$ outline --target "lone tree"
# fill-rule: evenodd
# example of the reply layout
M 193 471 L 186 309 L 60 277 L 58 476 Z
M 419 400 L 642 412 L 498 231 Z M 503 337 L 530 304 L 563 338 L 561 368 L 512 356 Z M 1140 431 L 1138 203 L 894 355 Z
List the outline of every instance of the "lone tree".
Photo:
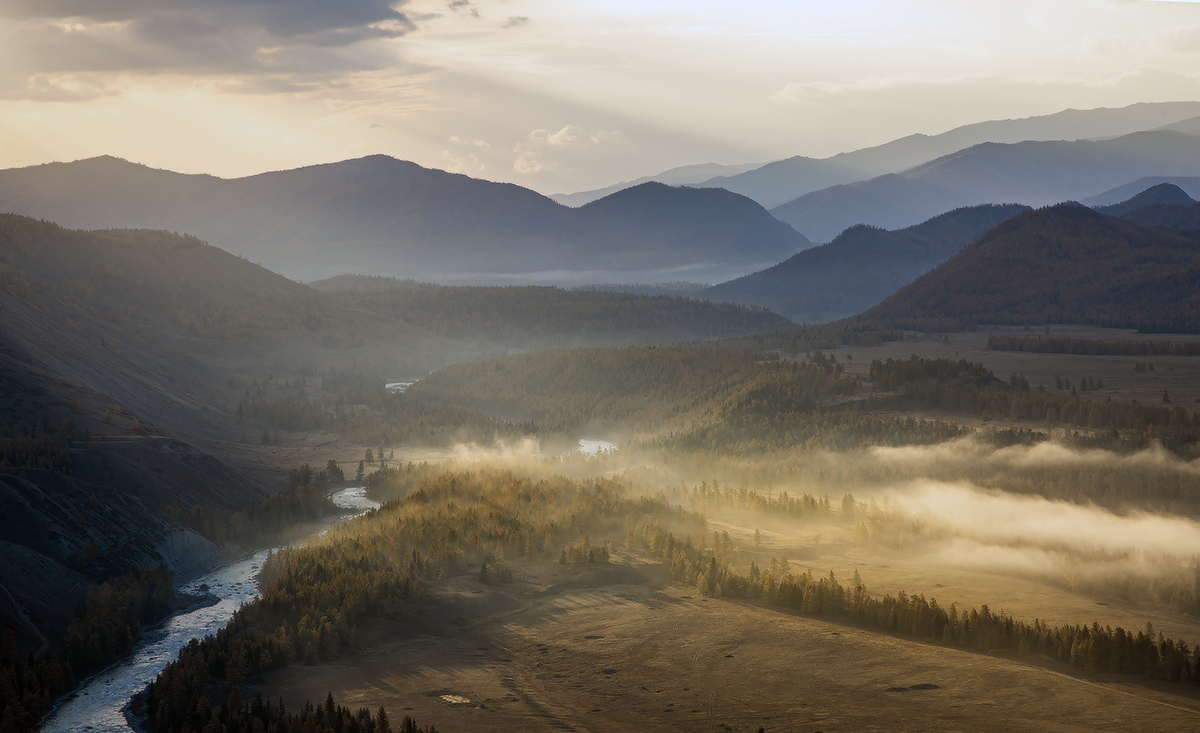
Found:
M 371 448 L 366 448 L 364 459 L 367 464 L 374 464 L 374 454 Z
M 335 459 L 329 459 L 326 464 L 325 471 L 328 481 L 341 483 L 345 480 L 344 472 L 340 467 Z

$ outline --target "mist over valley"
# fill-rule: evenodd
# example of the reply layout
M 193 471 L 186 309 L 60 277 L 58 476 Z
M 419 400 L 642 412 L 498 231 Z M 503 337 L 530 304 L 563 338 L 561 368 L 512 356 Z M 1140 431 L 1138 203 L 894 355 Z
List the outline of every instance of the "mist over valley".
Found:
M 984 10 L 877 4 L 864 13 L 796 5 L 719 18 L 707 7 L 461 2 L 311 6 L 251 2 L 233 9 L 188 2 L 0 8 L 10 64 L 0 65 L 0 530 L 0 731 L 415 733 L 530 730 L 919 731 L 1192 730 L 1200 712 L 1200 101 L 1186 39 L 1200 30 L 1195 3 L 1127 3 L 1107 8 Z

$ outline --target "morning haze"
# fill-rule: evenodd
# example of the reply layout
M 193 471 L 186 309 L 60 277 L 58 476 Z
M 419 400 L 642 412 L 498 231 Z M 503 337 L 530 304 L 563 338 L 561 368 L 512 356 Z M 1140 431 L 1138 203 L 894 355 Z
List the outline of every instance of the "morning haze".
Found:
M 717 3 L 368 0 L 342 2 L 0 2 L 0 733 L 24 731 L 643 731 L 1191 730 L 1200 718 L 1200 81 L 1200 3 L 1125 0 L 1015 3 Z

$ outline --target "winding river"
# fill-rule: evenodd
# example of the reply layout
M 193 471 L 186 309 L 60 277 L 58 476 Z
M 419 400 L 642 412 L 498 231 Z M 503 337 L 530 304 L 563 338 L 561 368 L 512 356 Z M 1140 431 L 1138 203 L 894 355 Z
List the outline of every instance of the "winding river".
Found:
M 132 697 L 146 687 L 191 639 L 214 633 L 228 623 L 235 611 L 258 595 L 257 576 L 270 550 L 262 550 L 249 557 L 221 567 L 180 587 L 179 593 L 199 596 L 208 595 L 220 599 L 216 604 L 177 614 L 145 633 L 141 642 L 128 657 L 101 673 L 88 679 L 57 707 L 42 723 L 42 730 L 52 733 L 75 733 L 83 731 L 134 733 L 126 719 L 124 709 Z M 335 504 L 347 512 L 333 519 L 339 522 L 380 505 L 366 497 L 364 487 L 354 487 L 335 492 L 332 497 Z

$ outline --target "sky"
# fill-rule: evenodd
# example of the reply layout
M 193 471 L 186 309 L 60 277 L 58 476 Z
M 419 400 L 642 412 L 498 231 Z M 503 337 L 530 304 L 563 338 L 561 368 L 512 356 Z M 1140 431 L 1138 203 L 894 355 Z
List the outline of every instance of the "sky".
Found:
M 763 162 L 796 155 L 823 157 L 916 133 L 934 134 L 971 122 L 1156 101 L 1200 100 L 1200 3 L 1141 0 L 841 0 L 837 2 L 652 0 L 0 0 L 0 169 L 109 154 L 159 168 L 232 177 L 380 153 L 482 178 L 514 182 L 547 193 L 586 190 L 688 164 Z

